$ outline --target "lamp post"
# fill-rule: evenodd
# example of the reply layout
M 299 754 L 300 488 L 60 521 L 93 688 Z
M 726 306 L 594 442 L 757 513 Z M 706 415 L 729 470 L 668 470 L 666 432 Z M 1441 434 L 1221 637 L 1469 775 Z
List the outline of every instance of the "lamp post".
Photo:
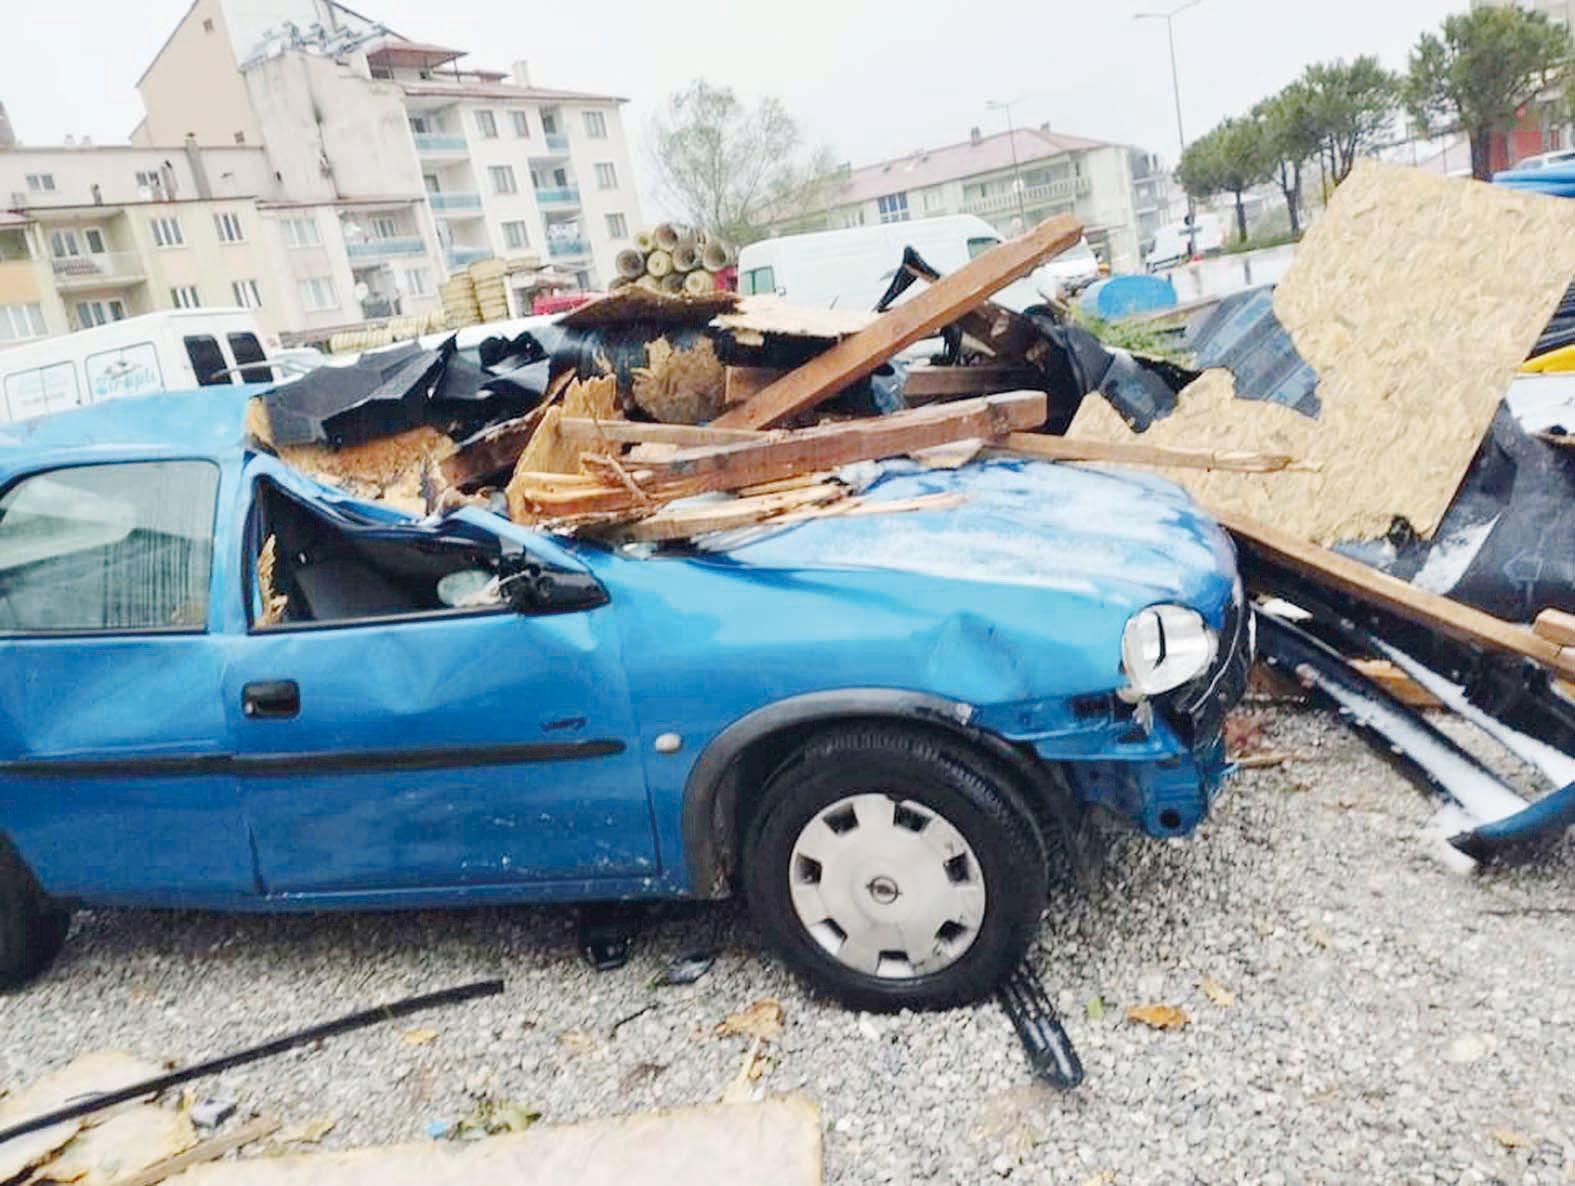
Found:
M 1173 26 L 1174 18 L 1183 12 L 1200 4 L 1203 0 L 1184 0 L 1186 1 L 1165 12 L 1142 12 L 1134 14 L 1134 20 L 1155 19 L 1166 21 L 1173 86 L 1173 95 L 1178 135 L 1179 152 L 1184 154 L 1186 147 Z M 1188 243 L 1189 257 L 1196 254 L 1195 208 L 1192 197 L 1188 194 Z
M 1019 219 L 1018 234 L 1027 230 L 1025 202 L 1015 143 L 1015 129 L 1011 112 L 1012 106 L 1019 100 L 1006 101 L 986 100 L 986 108 L 990 110 L 1005 110 L 1007 119 L 1009 142 L 1012 160 L 1013 186 L 1016 194 Z

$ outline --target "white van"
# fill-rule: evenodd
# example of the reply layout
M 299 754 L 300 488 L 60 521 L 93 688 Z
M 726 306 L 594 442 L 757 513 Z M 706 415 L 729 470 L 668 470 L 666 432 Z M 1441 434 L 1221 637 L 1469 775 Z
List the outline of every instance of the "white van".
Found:
M 191 390 L 200 386 L 285 379 L 291 373 L 267 363 L 280 360 L 279 339 L 262 331 L 254 312 L 238 308 L 167 310 L 134 317 L 0 351 L 0 422 L 19 420 L 109 399 L 155 392 Z
M 738 261 L 740 294 L 774 294 L 797 306 L 868 310 L 880 299 L 901 263 L 904 247 L 912 246 L 927 263 L 944 274 L 955 270 L 1004 239 L 986 220 L 974 215 L 952 215 L 935 218 L 788 236 L 752 243 L 741 250 Z M 1029 276 L 1006 287 L 993 299 L 1017 311 L 1047 300 L 1054 287 L 1068 286 L 1085 272 L 1090 280 L 1098 275 L 1098 262 L 1084 240 Z
M 1162 226 L 1156 231 L 1154 245 L 1145 259 L 1152 272 L 1190 259 L 1194 235 L 1186 220 L 1182 219 Z M 1195 247 L 1197 256 L 1220 254 L 1224 245 L 1224 223 L 1218 214 L 1199 212 L 1195 218 Z

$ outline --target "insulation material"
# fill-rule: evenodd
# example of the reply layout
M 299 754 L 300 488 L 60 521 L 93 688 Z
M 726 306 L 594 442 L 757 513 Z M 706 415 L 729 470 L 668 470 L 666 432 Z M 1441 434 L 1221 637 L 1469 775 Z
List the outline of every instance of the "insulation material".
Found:
M 724 371 L 710 338 L 700 337 L 687 347 L 676 348 L 665 338 L 654 339 L 645 346 L 647 365 L 634 371 L 631 392 L 633 403 L 657 421 L 690 425 L 704 423 L 716 417 L 724 406 Z
M 60 1153 L 37 1172 L 30 1183 L 75 1183 L 79 1186 L 106 1186 L 185 1151 L 196 1143 L 196 1133 L 186 1113 L 145 1104 L 111 1116 L 100 1125 L 80 1132 Z
M 1212 370 L 1187 388 L 1175 414 L 1149 428 L 1144 440 L 1161 446 L 1212 442 L 1222 447 L 1289 455 L 1318 467 L 1316 471 L 1252 475 L 1218 472 L 1170 473 L 1205 503 L 1258 519 L 1315 542 L 1378 538 L 1401 516 L 1424 537 L 1433 534 L 1472 460 L 1511 378 L 1547 323 L 1575 273 L 1575 203 L 1364 161 L 1345 182 L 1298 249 L 1295 262 L 1274 295 L 1273 310 L 1318 378 L 1316 421 L 1278 403 L 1236 398 L 1231 374 Z M 1070 435 L 1105 440 L 1131 439 L 1119 416 L 1103 401 L 1085 401 Z
M 456 450 L 452 439 L 435 429 L 425 426 L 336 450 L 320 446 L 285 446 L 277 450 L 282 461 L 324 483 L 337 486 L 358 497 L 388 500 L 400 505 L 414 507 L 423 514 L 422 475 Z

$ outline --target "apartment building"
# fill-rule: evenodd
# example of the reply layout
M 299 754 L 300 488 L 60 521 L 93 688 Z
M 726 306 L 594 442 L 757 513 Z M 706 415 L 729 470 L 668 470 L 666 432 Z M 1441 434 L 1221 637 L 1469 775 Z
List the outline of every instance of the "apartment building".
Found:
M 72 146 L 0 149 L 0 195 L 6 195 L 8 212 L 0 226 L 0 259 L 11 277 L 0 290 L 0 346 L 166 308 L 240 306 L 255 309 L 266 329 L 299 336 L 381 317 L 436 309 L 441 264 L 436 239 L 419 197 L 288 202 L 261 147 L 200 147 L 190 140 L 179 148 Z
M 1074 213 L 1085 223 L 1088 241 L 1100 258 L 1117 270 L 1141 270 L 1141 246 L 1169 217 L 1169 178 L 1159 158 L 1137 148 L 1051 131 L 1047 125 L 987 136 L 975 127 L 966 141 L 859 168 L 848 167 L 825 191 L 819 208 L 774 225 L 775 233 L 869 225 L 961 213 L 979 214 L 1005 234 L 1014 234 L 1054 214 Z
M 285 197 L 291 200 L 363 199 L 370 195 L 420 198 L 442 249 L 441 264 L 451 272 L 482 258 L 537 256 L 594 289 L 613 275 L 612 260 L 640 221 L 632 167 L 621 119 L 621 97 L 535 86 L 523 61 L 509 73 L 464 67 L 462 51 L 406 38 L 330 0 L 196 0 L 138 84 L 148 115 L 132 136 L 135 143 L 191 136 L 201 147 L 259 143 L 267 154 Z M 189 101 L 200 87 L 204 103 Z

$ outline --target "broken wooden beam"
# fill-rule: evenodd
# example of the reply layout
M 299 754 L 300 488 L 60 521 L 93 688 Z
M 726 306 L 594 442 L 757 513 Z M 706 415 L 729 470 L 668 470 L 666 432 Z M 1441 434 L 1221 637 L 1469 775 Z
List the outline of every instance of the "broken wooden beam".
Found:
M 486 482 L 512 470 L 544 415 L 547 406 L 543 404 L 520 417 L 492 425 L 461 443 L 455 452 L 439 462 L 439 472 L 450 486 L 466 488 Z
M 1044 221 L 1024 235 L 991 248 L 956 271 L 939 279 L 912 299 L 887 311 L 865 330 L 844 339 L 719 417 L 714 426 L 728 428 L 765 428 L 810 409 L 852 383 L 864 378 L 903 348 L 934 333 L 1032 269 L 1044 259 L 1078 243 L 1082 235 L 1082 223 L 1072 215 L 1060 215 Z
M 1565 677 L 1575 677 L 1575 647 L 1564 647 L 1532 630 L 1423 589 L 1250 517 L 1210 506 L 1212 516 L 1249 547 L 1312 580 L 1468 644 L 1528 658 Z
M 724 369 L 724 404 L 731 405 L 744 402 L 789 372 L 780 368 L 730 365 Z
M 721 429 L 703 426 L 622 420 L 599 420 L 581 417 L 564 417 L 557 422 L 557 432 L 562 440 L 587 443 L 655 443 L 691 447 L 728 444 L 780 435 L 776 433 L 742 429 Z
M 1575 647 L 1575 615 L 1548 607 L 1536 615 L 1532 627 L 1533 631 L 1540 636 L 1562 647 Z
M 703 502 L 691 506 L 666 509 L 621 527 L 618 532 L 620 538 L 645 541 L 666 541 L 753 525 L 790 511 L 833 503 L 847 497 L 847 487 L 834 483 L 822 484 L 758 496 Z
M 910 404 L 957 396 L 993 394 L 1005 392 L 1042 389 L 1044 376 L 1031 368 L 1007 365 L 981 365 L 977 366 L 917 366 L 909 369 L 903 383 L 903 396 Z
M 729 489 L 788 477 L 807 470 L 822 470 L 861 461 L 897 456 L 967 438 L 991 439 L 1042 424 L 1047 414 L 1047 397 L 1042 391 L 988 396 L 905 411 L 886 416 L 841 421 L 739 443 L 683 451 L 664 461 L 647 463 L 660 480 L 691 480 L 710 489 Z
M 1014 433 L 996 447 L 996 451 L 1014 455 L 1056 461 L 1106 462 L 1123 464 L 1261 473 L 1300 468 L 1293 458 L 1284 455 L 1160 447 L 1127 442 L 1108 442 L 1070 438 L 1031 433 Z

